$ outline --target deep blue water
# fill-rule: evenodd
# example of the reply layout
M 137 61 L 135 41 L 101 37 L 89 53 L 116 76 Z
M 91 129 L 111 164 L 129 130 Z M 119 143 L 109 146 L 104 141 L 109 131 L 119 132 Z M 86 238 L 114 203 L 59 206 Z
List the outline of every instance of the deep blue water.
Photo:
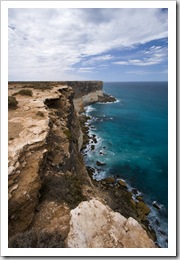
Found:
M 122 82 L 120 83 L 104 83 L 104 92 L 113 95 L 119 102 L 105 104 L 97 103 L 86 108 L 87 112 L 92 118 L 90 121 L 90 133 L 97 136 L 98 141 L 95 145 L 95 150 L 91 151 L 89 148 L 85 159 L 87 165 L 96 167 L 96 160 L 107 164 L 100 167 L 100 171 L 95 174 L 94 178 L 101 179 L 111 175 L 124 179 L 131 190 L 132 186 L 142 193 L 145 201 L 151 208 L 149 219 L 158 236 L 158 242 L 161 247 L 167 247 L 168 217 L 168 82 Z M 152 206 L 153 200 L 162 206 L 160 212 Z

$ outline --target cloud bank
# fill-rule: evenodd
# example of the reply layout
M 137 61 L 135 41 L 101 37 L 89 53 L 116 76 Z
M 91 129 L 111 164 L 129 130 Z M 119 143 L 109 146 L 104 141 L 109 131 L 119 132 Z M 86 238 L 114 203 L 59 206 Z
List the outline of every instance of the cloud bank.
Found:
M 111 65 L 130 65 L 145 66 L 163 63 L 167 58 L 167 46 L 151 46 L 135 55 L 136 58 L 130 57 L 127 59 L 120 57 L 118 51 L 136 50 L 137 46 L 145 44 L 151 41 L 160 39 L 167 38 L 168 34 L 168 29 L 167 12 L 160 9 L 150 8 L 145 9 L 9 9 L 9 19 L 8 23 L 9 35 L 9 43 L 8 47 L 9 53 L 9 80 L 70 80 L 83 79 L 85 73 L 90 73 L 98 67 L 105 68 Z

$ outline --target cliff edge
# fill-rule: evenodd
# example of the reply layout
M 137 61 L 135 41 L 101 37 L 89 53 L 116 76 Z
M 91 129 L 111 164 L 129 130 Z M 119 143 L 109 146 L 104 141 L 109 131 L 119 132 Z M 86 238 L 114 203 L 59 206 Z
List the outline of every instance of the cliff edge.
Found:
M 91 179 L 85 166 L 80 150 L 82 146 L 84 134 L 81 129 L 79 112 L 83 110 L 83 106 L 96 101 L 103 96 L 102 87 L 102 82 L 9 82 L 9 96 L 16 100 L 16 106 L 9 108 L 8 133 L 8 162 L 9 166 L 8 179 L 8 186 L 9 200 L 8 205 L 9 227 L 9 247 L 117 247 L 156 247 L 143 228 L 143 224 L 139 225 L 135 220 L 129 217 L 133 216 L 141 222 L 148 213 L 141 208 L 138 216 L 137 212 L 137 206 L 132 203 L 132 198 L 127 191 L 120 188 L 117 188 L 119 212 L 114 213 L 114 205 L 111 186 L 101 187 L 95 181 Z M 121 211 L 126 208 L 125 218 Z M 132 238 L 137 237 L 136 243 Z M 141 235 L 143 239 L 137 239 Z M 92 227 L 96 225 L 96 230 Z

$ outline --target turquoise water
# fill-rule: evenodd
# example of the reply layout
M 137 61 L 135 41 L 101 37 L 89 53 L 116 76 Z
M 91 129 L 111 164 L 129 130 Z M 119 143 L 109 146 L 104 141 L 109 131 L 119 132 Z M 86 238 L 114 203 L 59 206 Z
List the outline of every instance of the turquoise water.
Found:
M 167 82 L 123 82 L 119 83 L 104 83 L 103 91 L 117 98 L 117 102 L 104 104 L 99 103 L 86 107 L 86 113 L 92 117 L 90 121 L 90 134 L 96 134 L 98 142 L 94 144 L 96 150 L 87 149 L 87 154 L 85 158 L 87 165 L 97 168 L 96 163 L 97 160 L 104 163 L 95 174 L 94 177 L 98 180 L 102 179 L 108 176 L 116 176 L 123 179 L 127 182 L 129 189 L 134 188 L 138 190 L 143 195 L 144 199 L 151 209 L 149 217 L 151 225 L 156 231 L 158 238 L 158 244 L 162 247 L 168 247 L 167 237 L 168 227 L 168 86 Z M 156 209 L 151 205 L 155 200 L 161 208 L 161 210 Z

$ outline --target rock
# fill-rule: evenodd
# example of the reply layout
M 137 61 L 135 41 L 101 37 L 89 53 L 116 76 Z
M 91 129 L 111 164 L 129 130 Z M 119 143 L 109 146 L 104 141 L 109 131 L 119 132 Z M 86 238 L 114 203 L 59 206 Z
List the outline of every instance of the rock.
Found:
M 8 175 L 11 175 L 14 171 L 15 167 L 13 166 L 9 166 L 8 169 Z
M 105 154 L 101 149 L 99 153 L 101 155 L 105 155 Z
M 138 208 L 140 215 L 139 213 L 140 217 L 142 215 L 148 215 L 150 212 L 150 208 L 142 201 L 138 201 L 137 204 L 137 210 Z
M 94 143 L 97 143 L 97 139 L 95 138 L 93 139 Z
M 125 181 L 121 179 L 117 182 L 120 184 L 120 185 L 127 189 L 127 185 Z
M 9 191 L 10 191 L 11 194 L 14 190 L 18 189 L 19 185 L 18 184 L 14 184 L 16 185 L 13 185 Z
M 133 188 L 132 189 L 132 193 L 136 195 L 138 194 L 138 193 L 137 189 Z
M 98 166 L 102 166 L 107 164 L 106 163 L 102 163 L 98 161 L 96 161 L 96 165 Z
M 116 181 L 114 177 L 108 177 L 103 180 L 106 184 L 112 184 Z
M 95 145 L 91 145 L 91 150 L 94 150 L 95 149 Z
M 136 199 L 140 201 L 143 201 L 143 197 L 141 196 L 137 196 Z
M 108 178 L 103 179 L 102 183 L 105 185 L 106 184 L 111 184 L 115 183 L 116 179 L 113 177 L 106 177 Z
M 161 208 L 158 204 L 157 201 L 154 201 L 152 204 L 156 209 L 161 210 Z
M 71 218 L 70 223 L 70 227 L 66 242 L 68 248 L 154 248 L 156 247 L 154 243 L 148 236 L 146 232 L 135 219 L 131 218 L 131 217 L 127 219 L 119 213 L 113 211 L 107 206 L 106 206 L 96 199 L 93 199 L 89 201 L 85 201 L 81 203 L 74 209 L 70 211 Z M 92 220 L 87 222 L 87 219 Z
M 17 169 L 20 165 L 20 164 L 18 160 L 15 164 L 15 168 Z
M 94 172 L 95 174 L 95 169 L 93 167 L 87 166 L 86 168 L 87 170 L 89 175 L 92 176 L 93 176 Z
M 98 101 L 103 103 L 110 102 L 114 102 L 117 100 L 112 96 L 107 94 L 103 94 L 103 96 L 99 96 Z
M 27 164 L 25 160 L 21 165 L 21 166 L 23 169 L 26 165 Z

